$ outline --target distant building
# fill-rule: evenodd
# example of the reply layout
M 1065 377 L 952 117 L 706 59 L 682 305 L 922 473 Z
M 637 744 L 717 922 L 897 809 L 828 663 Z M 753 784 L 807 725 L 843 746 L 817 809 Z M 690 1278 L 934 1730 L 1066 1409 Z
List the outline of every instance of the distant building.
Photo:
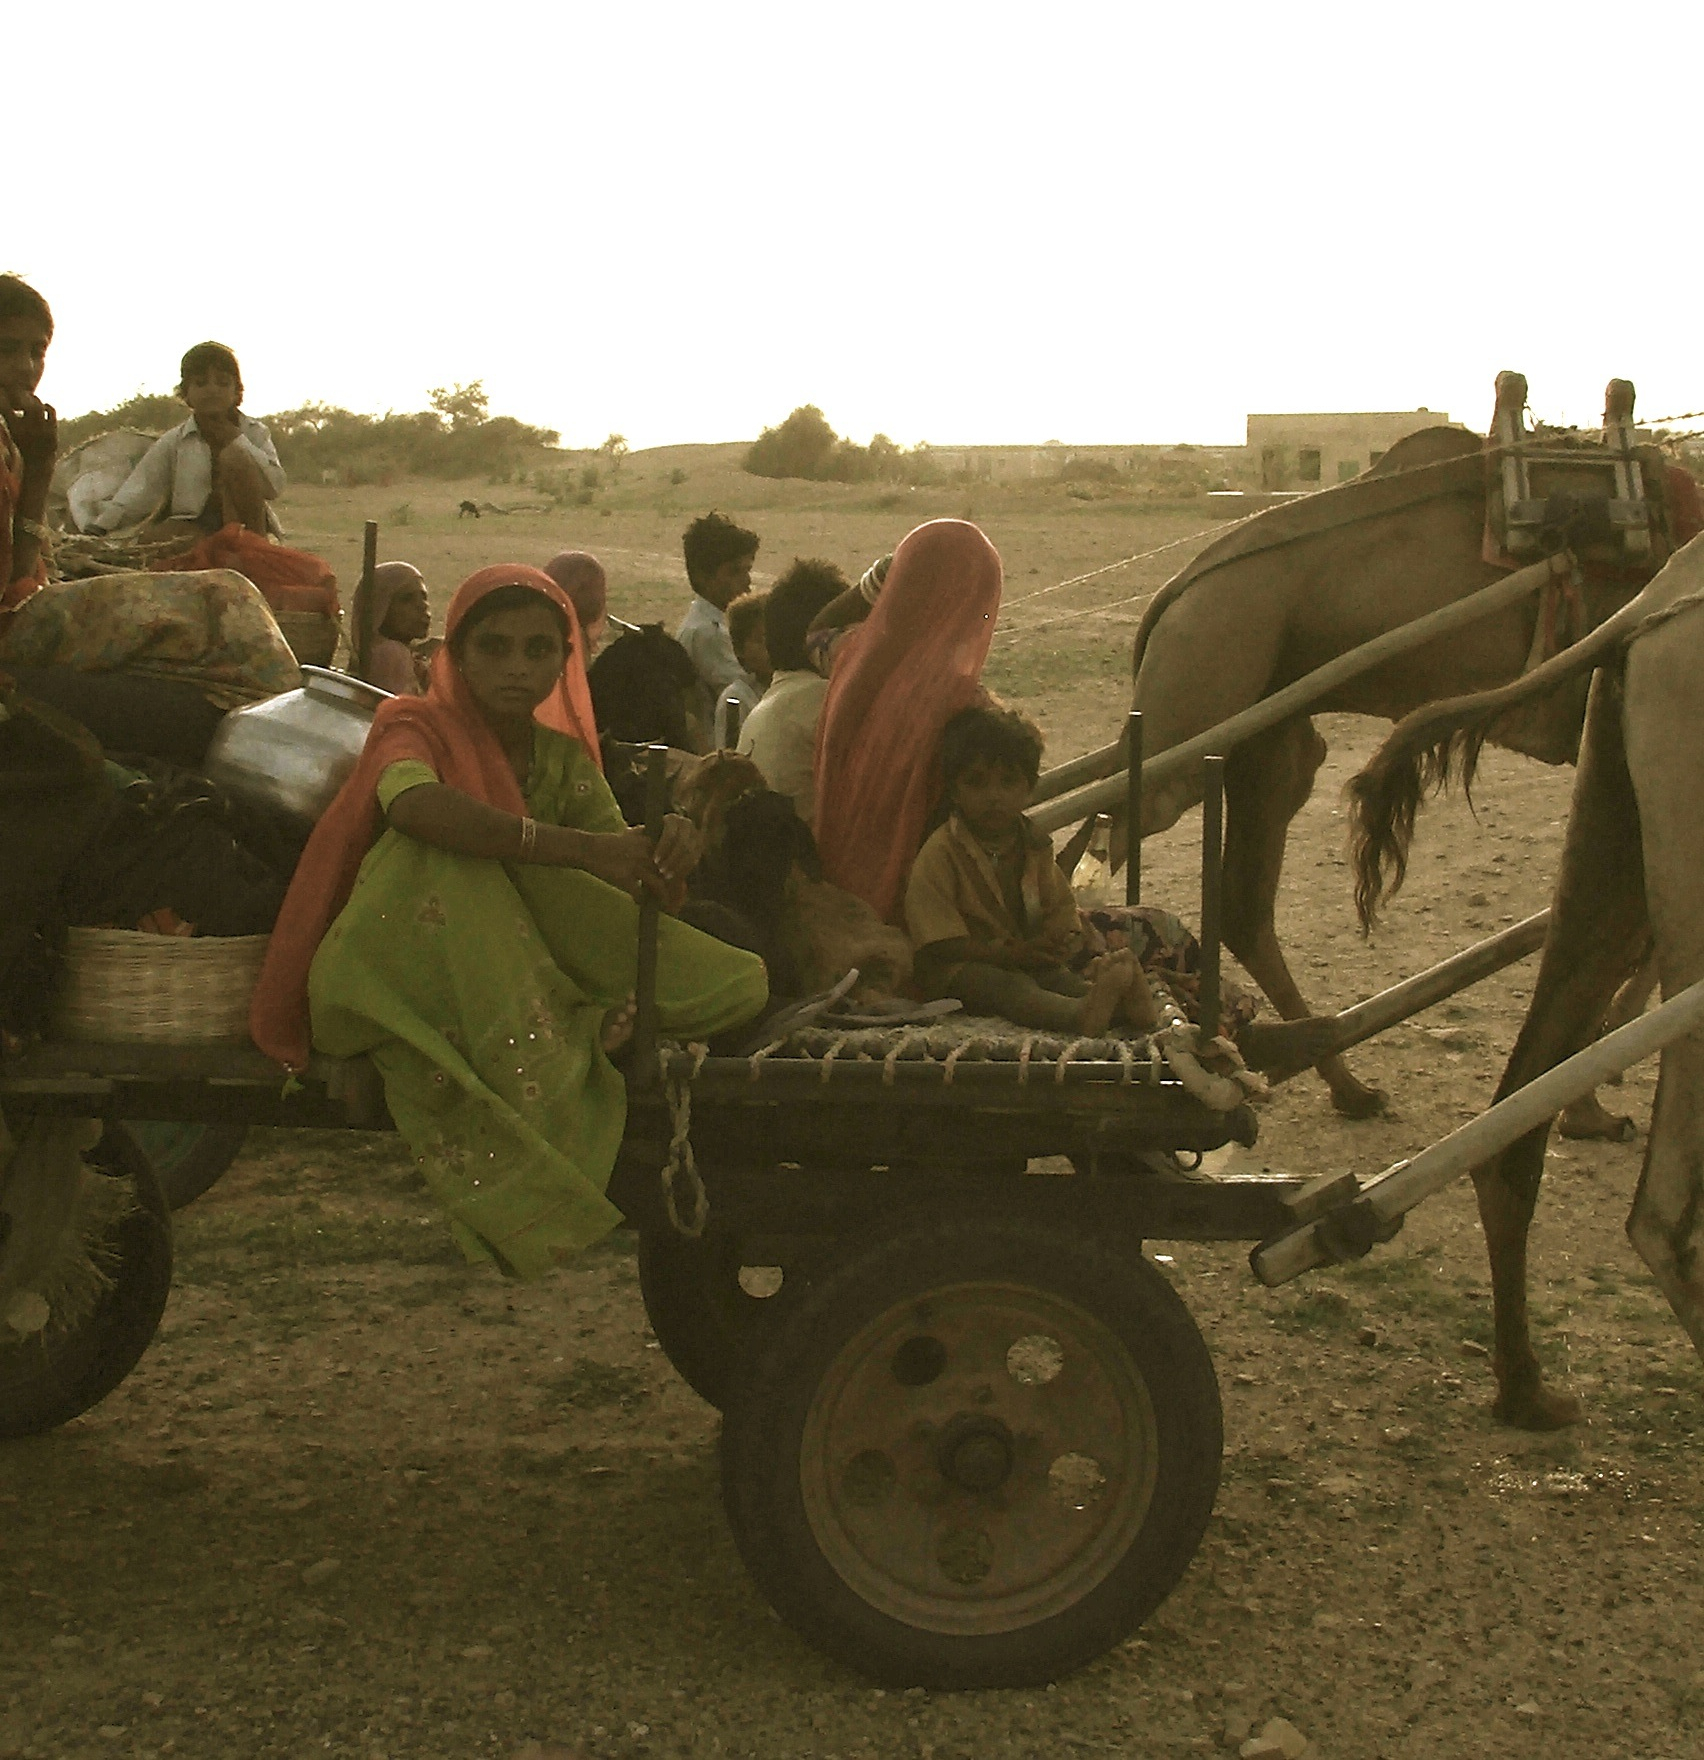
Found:
M 1247 415 L 1247 449 L 1251 464 L 1257 464 L 1262 490 L 1309 490 L 1351 480 L 1377 462 L 1395 441 L 1422 429 L 1452 425 L 1448 414 L 1423 408 L 1410 412 L 1347 412 Z
M 1132 444 L 1068 445 L 1055 441 L 1040 446 L 940 445 L 927 447 L 926 455 L 942 475 L 978 481 L 999 482 L 1067 477 L 1075 471 L 1091 475 L 1131 476 L 1164 464 L 1201 466 L 1220 473 L 1240 458 L 1241 448 Z

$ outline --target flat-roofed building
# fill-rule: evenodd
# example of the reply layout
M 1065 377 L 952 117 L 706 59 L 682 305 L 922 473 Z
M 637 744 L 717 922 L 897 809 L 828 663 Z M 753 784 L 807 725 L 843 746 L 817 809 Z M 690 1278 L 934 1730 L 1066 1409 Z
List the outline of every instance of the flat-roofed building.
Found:
M 1376 463 L 1397 440 L 1428 427 L 1453 426 L 1447 413 L 1423 408 L 1407 412 L 1250 413 L 1247 418 L 1247 445 L 1251 463 L 1258 464 L 1260 487 L 1265 490 L 1309 490 L 1351 480 Z

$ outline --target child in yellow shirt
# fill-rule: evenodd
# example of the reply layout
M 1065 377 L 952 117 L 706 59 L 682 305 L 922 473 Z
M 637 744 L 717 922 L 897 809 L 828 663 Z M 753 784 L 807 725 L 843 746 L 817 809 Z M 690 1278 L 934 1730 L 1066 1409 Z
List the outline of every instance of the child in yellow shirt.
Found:
M 977 706 L 962 711 L 945 724 L 940 751 L 944 792 L 950 807 L 950 818 L 926 841 L 913 866 L 905 897 L 905 924 L 915 950 L 915 977 L 928 998 L 957 997 L 971 1013 L 1000 1017 L 1019 1025 L 1086 1037 L 1102 1035 L 1117 1019 L 1142 1032 L 1157 1026 L 1158 1015 L 1141 968 L 1131 953 L 1109 954 L 1080 977 L 1067 964 L 1080 943 L 1076 902 L 1070 886 L 1056 864 L 1049 839 L 1029 825 L 1024 810 L 1039 774 L 1043 740 L 1034 725 L 1011 711 Z

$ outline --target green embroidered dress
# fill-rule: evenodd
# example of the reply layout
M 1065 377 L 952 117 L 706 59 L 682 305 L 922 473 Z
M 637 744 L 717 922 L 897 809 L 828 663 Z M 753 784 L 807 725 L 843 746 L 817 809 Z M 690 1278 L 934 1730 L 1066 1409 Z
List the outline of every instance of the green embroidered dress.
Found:
M 625 1086 L 598 1044 L 605 1012 L 632 994 L 636 976 L 638 907 L 625 893 L 577 869 L 503 863 L 456 855 L 386 828 L 362 862 L 353 893 L 321 944 L 308 977 L 314 1046 L 334 1056 L 370 1055 L 382 1074 L 389 1108 L 470 1259 L 490 1258 L 515 1275 L 532 1276 L 605 1235 L 621 1218 L 604 1193 L 625 1126 Z M 663 916 L 659 944 L 658 1002 L 661 1030 L 675 1038 L 701 1038 L 756 1016 L 767 996 L 761 960 Z M 525 792 L 529 812 L 541 822 L 601 833 L 626 829 L 603 777 L 577 741 L 539 726 Z M 407 788 L 438 779 L 427 763 L 408 759 L 386 767 L 377 794 L 384 810 Z

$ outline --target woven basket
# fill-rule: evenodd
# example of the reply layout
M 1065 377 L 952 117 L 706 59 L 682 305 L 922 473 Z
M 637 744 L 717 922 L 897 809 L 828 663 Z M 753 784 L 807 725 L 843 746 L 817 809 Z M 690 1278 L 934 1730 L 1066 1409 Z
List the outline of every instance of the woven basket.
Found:
M 74 928 L 68 931 L 67 955 L 56 1020 L 57 1033 L 72 1040 L 168 1044 L 230 1043 L 247 1041 L 249 1003 L 270 936 L 218 937 L 178 937 L 123 930 Z
M 337 618 L 318 612 L 275 611 L 273 615 L 299 665 L 329 666 L 336 651 L 340 634 L 340 624 Z

